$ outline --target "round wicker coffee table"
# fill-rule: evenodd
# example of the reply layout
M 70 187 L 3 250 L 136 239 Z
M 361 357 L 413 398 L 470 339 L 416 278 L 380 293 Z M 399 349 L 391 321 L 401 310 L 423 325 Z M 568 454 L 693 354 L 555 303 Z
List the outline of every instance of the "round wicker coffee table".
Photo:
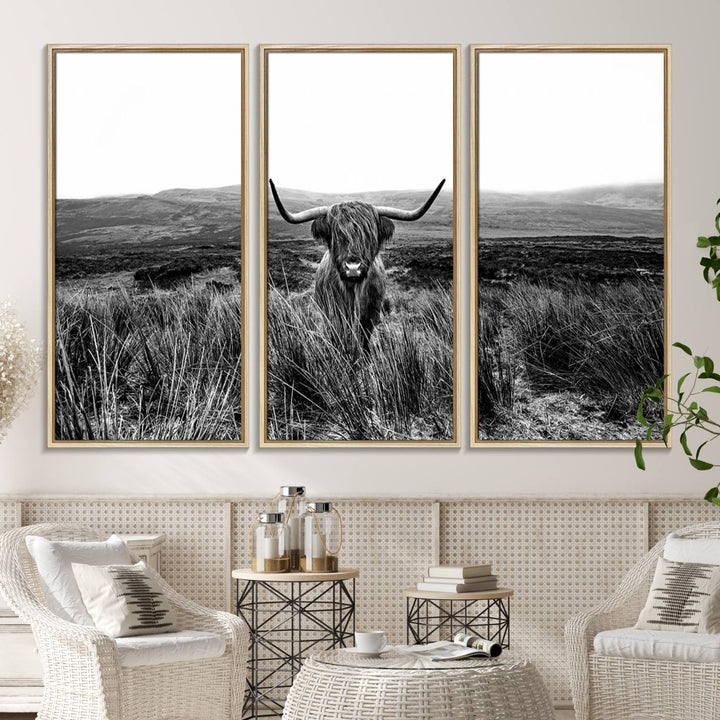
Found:
M 392 648 L 377 658 L 362 657 L 342 649 L 325 651 L 312 656 L 306 660 L 289 693 L 282 718 L 288 720 L 553 720 L 554 715 L 551 701 L 538 671 L 529 660 L 508 653 L 495 660 L 474 658 L 456 661 L 431 661 L 418 658 L 400 648 Z

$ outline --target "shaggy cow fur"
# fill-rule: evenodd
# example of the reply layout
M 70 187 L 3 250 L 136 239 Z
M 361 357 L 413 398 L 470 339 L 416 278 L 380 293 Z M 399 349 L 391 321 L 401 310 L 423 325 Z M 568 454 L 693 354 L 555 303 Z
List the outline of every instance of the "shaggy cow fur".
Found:
M 363 350 L 368 349 L 373 330 L 380 320 L 386 292 L 386 273 L 380 253 L 385 242 L 392 238 L 395 224 L 387 218 L 380 217 L 372 205 L 362 202 L 348 202 L 331 206 L 326 215 L 315 220 L 312 226 L 312 235 L 326 244 L 327 249 L 317 270 L 315 284 L 315 299 L 335 329 L 348 329 L 361 343 Z

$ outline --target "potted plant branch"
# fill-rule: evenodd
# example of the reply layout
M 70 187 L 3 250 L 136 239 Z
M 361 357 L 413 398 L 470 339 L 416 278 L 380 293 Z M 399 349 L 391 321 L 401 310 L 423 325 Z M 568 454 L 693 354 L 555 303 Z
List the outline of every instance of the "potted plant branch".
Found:
M 683 374 L 677 381 L 676 394 L 668 398 L 667 412 L 662 416 L 662 420 L 650 421 L 646 418 L 648 408 L 654 406 L 663 407 L 664 399 L 663 387 L 668 375 L 664 375 L 653 385 L 643 392 L 637 410 L 637 419 L 646 429 L 645 442 L 660 434 L 667 447 L 670 432 L 674 429 L 680 429 L 680 444 L 692 468 L 701 471 L 707 471 L 719 465 L 701 457 L 706 447 L 720 437 L 720 417 L 714 418 L 703 405 L 705 399 L 713 394 L 720 394 L 720 373 L 716 372 L 714 360 L 706 355 L 695 355 L 689 346 L 676 341 L 673 346 L 692 358 L 693 369 Z M 720 258 L 718 252 L 720 245 L 720 212 L 715 217 L 716 235 L 698 237 L 697 246 L 709 252 L 700 260 L 704 279 L 715 290 L 716 298 L 720 303 Z M 635 460 L 638 468 L 645 470 L 643 454 L 643 440 L 637 439 L 635 449 Z M 720 506 L 720 482 L 706 492 L 705 499 Z

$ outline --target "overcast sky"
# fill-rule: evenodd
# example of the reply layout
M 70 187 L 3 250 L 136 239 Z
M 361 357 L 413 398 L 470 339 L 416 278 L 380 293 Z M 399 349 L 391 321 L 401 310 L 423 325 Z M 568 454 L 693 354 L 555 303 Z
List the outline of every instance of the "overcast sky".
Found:
M 479 57 L 479 183 L 481 189 L 503 191 L 547 191 L 616 183 L 663 182 L 663 133 L 664 82 L 662 53 L 578 53 L 556 52 L 532 53 L 481 53 Z
M 446 178 L 446 188 L 453 186 L 453 74 L 452 53 L 339 53 L 335 52 L 297 53 L 271 52 L 269 58 L 268 136 L 269 176 L 278 186 L 335 193 L 390 189 L 433 189 L 442 178 Z
M 239 185 L 241 181 L 242 91 L 242 58 L 240 53 L 180 53 L 176 52 L 134 53 L 63 53 L 57 53 L 56 117 L 57 121 L 57 197 L 62 198 L 82 198 L 108 195 L 152 193 L 171 188 L 195 188 Z

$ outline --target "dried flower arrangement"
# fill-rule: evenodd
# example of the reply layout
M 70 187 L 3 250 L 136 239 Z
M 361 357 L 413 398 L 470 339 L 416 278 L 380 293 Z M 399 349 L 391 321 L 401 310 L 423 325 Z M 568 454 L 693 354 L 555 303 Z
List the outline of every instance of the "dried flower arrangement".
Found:
M 41 362 L 41 352 L 36 342 L 29 339 L 23 326 L 18 320 L 12 303 L 4 302 L 0 304 L 0 442 L 22 407 L 30 396 L 36 384 Z

